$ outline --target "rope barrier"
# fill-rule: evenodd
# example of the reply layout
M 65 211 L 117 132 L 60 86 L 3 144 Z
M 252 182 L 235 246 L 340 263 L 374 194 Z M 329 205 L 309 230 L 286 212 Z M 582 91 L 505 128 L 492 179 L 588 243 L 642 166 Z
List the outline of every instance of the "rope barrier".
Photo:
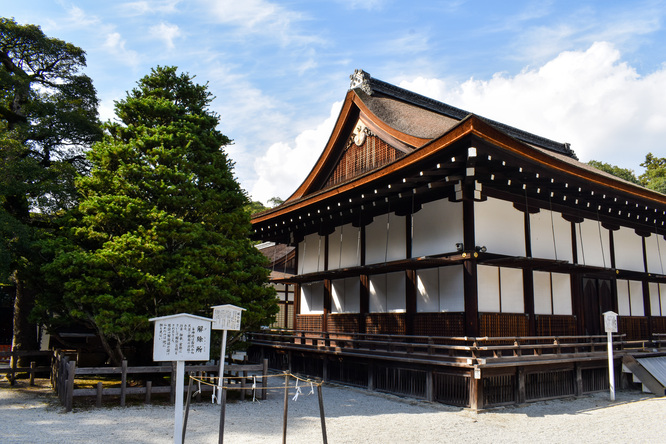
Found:
M 284 372 L 286 373 L 265 376 L 261 375 L 241 376 L 225 376 L 224 379 L 231 380 L 242 380 L 244 379 L 253 378 L 253 389 L 283 389 L 284 385 L 269 387 L 256 387 L 257 380 L 261 381 L 264 378 L 271 378 L 278 377 L 282 378 L 288 376 L 302 382 L 308 384 L 312 387 L 318 387 L 323 385 L 324 381 L 317 381 L 300 377 L 289 372 Z M 207 376 L 205 381 L 203 377 L 198 377 L 190 375 L 190 379 L 200 384 L 216 387 L 219 387 L 216 382 L 219 380 L 219 376 Z M 223 385 L 223 389 L 237 389 L 237 386 L 231 386 Z

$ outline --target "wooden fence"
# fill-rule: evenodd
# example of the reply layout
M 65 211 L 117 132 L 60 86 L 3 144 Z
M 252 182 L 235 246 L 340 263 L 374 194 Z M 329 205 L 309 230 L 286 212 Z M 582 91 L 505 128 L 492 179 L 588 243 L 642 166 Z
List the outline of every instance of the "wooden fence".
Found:
M 120 400 L 120 406 L 125 406 L 127 395 L 143 395 L 146 403 L 151 403 L 151 395 L 169 393 L 171 404 L 175 399 L 176 373 L 175 365 L 166 365 L 129 367 L 126 360 L 118 367 L 77 367 L 77 363 L 67 353 L 56 351 L 53 356 L 51 375 L 52 386 L 57 393 L 67 412 L 73 410 L 73 397 L 96 397 L 96 406 L 101 408 L 103 396 L 118 396 Z M 242 377 L 229 382 L 237 382 L 238 388 L 241 392 L 241 398 L 245 398 L 246 392 L 252 390 L 249 382 L 253 375 L 261 374 L 262 386 L 261 395 L 262 399 L 266 399 L 267 385 L 268 361 L 264 360 L 262 364 L 253 365 L 247 364 L 237 364 L 225 365 L 225 374 Z M 83 377 L 108 376 L 115 375 L 120 381 L 120 387 L 103 387 L 103 382 L 97 382 L 96 388 L 76 388 L 76 379 Z M 144 387 L 127 387 L 128 375 L 148 375 L 148 377 L 156 378 L 165 374 L 169 375 L 170 385 L 159 386 L 153 386 L 152 380 L 147 380 Z M 206 377 L 213 381 L 219 372 L 219 365 L 186 365 L 185 370 L 188 374 Z M 202 391 L 212 392 L 213 386 L 202 385 L 199 392 L 199 400 Z
M 12 385 L 15 383 L 17 373 L 29 373 L 30 386 L 34 386 L 35 373 L 49 372 L 50 370 L 49 366 L 38 366 L 36 361 L 30 361 L 30 367 L 18 367 L 19 359 L 20 358 L 28 357 L 45 359 L 51 356 L 51 351 L 2 351 L 0 354 L 0 361 L 8 363 L 8 367 L 3 367 L 0 369 L 0 373 L 5 374 Z

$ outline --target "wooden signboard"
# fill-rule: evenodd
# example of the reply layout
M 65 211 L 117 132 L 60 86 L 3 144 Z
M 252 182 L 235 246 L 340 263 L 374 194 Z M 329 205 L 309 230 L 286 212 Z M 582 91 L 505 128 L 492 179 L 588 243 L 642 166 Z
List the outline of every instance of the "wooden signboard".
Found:
M 209 361 L 210 355 L 211 319 L 187 314 L 177 314 L 173 315 L 149 319 L 155 323 L 153 357 L 153 361 Z
M 176 361 L 176 394 L 174 428 L 174 443 L 179 444 L 183 443 L 183 419 L 184 361 L 208 361 L 210 357 L 210 336 L 212 319 L 182 313 L 174 315 L 152 318 L 150 322 L 155 322 L 153 356 L 154 361 Z
M 212 327 L 215 330 L 226 330 L 239 331 L 241 326 L 241 318 L 242 312 L 246 309 L 229 304 L 214 306 Z

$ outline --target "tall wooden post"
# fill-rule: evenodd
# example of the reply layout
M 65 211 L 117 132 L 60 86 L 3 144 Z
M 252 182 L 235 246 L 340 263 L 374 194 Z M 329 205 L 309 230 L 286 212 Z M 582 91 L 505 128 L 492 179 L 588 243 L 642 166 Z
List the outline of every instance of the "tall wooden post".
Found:
M 465 336 L 475 337 L 479 335 L 478 289 L 477 274 L 477 263 L 475 258 L 471 256 L 464 261 L 464 272 L 463 276 L 464 294 L 465 318 Z M 475 245 L 474 200 L 474 182 L 464 184 L 462 189 L 463 197 L 462 203 L 463 207 L 463 235 L 464 251 L 474 251 Z

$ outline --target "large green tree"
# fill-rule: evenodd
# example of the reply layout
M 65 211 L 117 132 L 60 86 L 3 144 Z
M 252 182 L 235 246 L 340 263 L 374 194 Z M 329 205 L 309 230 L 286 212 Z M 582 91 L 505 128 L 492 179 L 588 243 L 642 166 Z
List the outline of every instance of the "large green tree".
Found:
M 220 117 L 209 109 L 212 97 L 206 85 L 195 84 L 191 76 L 178 73 L 175 67 L 158 67 L 138 82 L 138 86 L 114 106 L 119 123 L 107 123 L 104 140 L 94 145 L 90 153 L 91 173 L 78 182 L 82 197 L 77 212 L 71 215 L 71 245 L 52 243 L 56 258 L 48 267 L 54 287 L 63 287 L 64 300 L 49 300 L 41 307 L 45 315 L 51 309 L 70 316 L 95 329 L 111 359 L 116 363 L 125 356 L 124 346 L 134 341 L 145 342 L 152 337 L 151 317 L 185 312 L 210 315 L 210 306 L 229 303 L 248 309 L 243 316 L 243 327 L 254 329 L 270 322 L 277 309 L 274 290 L 266 285 L 268 273 L 265 257 L 251 245 L 249 216 L 244 207 L 250 202 L 233 175 L 233 165 L 223 149 L 231 141 L 216 129 Z
M 71 44 L 45 35 L 37 25 L 19 25 L 12 19 L 0 18 L 0 284 L 10 283 L 15 289 L 13 345 L 15 349 L 30 349 L 36 347 L 36 330 L 28 318 L 33 304 L 34 285 L 39 281 L 39 276 L 33 275 L 27 279 L 30 268 L 37 258 L 32 247 L 50 221 L 48 216 L 76 205 L 74 178 L 87 167 L 83 151 L 102 136 L 97 111 L 97 97 L 90 78 L 80 72 L 86 63 L 84 51 Z

